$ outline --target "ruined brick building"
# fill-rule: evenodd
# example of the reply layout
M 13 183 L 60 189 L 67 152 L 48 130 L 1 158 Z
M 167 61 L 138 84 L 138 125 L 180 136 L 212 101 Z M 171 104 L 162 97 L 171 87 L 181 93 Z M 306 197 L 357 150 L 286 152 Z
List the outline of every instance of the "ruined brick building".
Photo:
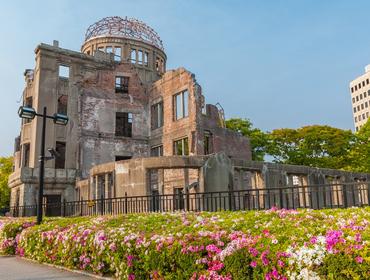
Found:
M 251 151 L 248 139 L 235 132 L 225 128 L 223 109 L 219 106 L 206 104 L 202 91 L 193 74 L 184 68 L 166 70 L 167 57 L 158 34 L 146 24 L 135 19 L 108 17 L 88 27 L 81 52 L 61 48 L 56 40 L 53 45 L 41 44 L 35 48 L 35 69 L 27 69 L 24 74 L 26 84 L 23 94 L 23 104 L 34 108 L 39 112 L 46 105 L 49 114 L 58 113 L 68 114 L 69 122 L 66 127 L 58 126 L 48 121 L 46 135 L 46 147 L 55 149 L 59 154 L 58 158 L 45 162 L 45 203 L 117 197 L 125 195 L 180 194 L 188 191 L 193 192 L 257 189 L 295 185 L 320 184 L 331 182 L 351 182 L 370 179 L 369 174 L 362 174 L 298 166 L 288 166 L 251 161 Z M 22 121 L 20 136 L 16 138 L 14 160 L 14 173 L 8 178 L 11 191 L 11 206 L 35 205 L 37 201 L 38 175 L 38 160 L 42 121 L 36 118 L 31 121 Z
M 49 113 L 63 113 L 68 115 L 69 123 L 67 127 L 55 126 L 51 121 L 47 125 L 46 147 L 54 148 L 61 155 L 54 160 L 46 161 L 46 179 L 45 196 L 47 201 L 75 200 L 81 195 L 76 187 L 76 181 L 88 178 L 91 168 L 100 164 L 142 157 L 204 155 L 220 151 L 224 152 L 230 157 L 251 159 L 249 141 L 238 134 L 224 128 L 223 112 L 213 105 L 206 105 L 200 86 L 192 73 L 183 68 L 166 71 L 166 57 L 162 42 L 156 32 L 144 23 L 134 19 L 115 17 L 108 17 L 92 25 L 88 29 L 80 52 L 61 48 L 55 40 L 53 45 L 41 44 L 36 47 L 36 64 L 34 69 L 25 71 L 26 86 L 23 95 L 23 103 L 39 111 L 46 105 Z M 39 145 L 41 134 L 41 120 L 36 118 L 31 121 L 22 121 L 20 137 L 16 139 L 14 171 L 10 181 L 12 205 L 36 204 Z M 84 198 L 95 196 L 100 197 L 100 193 L 95 195 L 86 193 Z

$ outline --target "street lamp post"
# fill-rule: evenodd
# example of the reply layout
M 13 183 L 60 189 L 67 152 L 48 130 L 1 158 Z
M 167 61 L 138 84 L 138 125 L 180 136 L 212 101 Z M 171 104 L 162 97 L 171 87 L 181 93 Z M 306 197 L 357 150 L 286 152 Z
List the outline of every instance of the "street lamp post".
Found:
M 43 200 L 44 178 L 44 161 L 52 158 L 49 157 L 45 157 L 45 142 L 46 118 L 53 119 L 55 124 L 63 125 L 67 125 L 68 121 L 68 116 L 60 114 L 55 114 L 51 116 L 47 115 L 47 107 L 43 108 L 43 114 L 38 114 L 33 108 L 25 106 L 21 106 L 18 111 L 18 115 L 22 118 L 29 119 L 34 119 L 36 115 L 38 117 L 42 117 L 42 130 L 41 141 L 40 152 L 39 163 L 40 161 L 39 168 L 39 189 L 38 193 L 37 216 L 37 224 L 40 224 L 42 221 L 42 206 Z

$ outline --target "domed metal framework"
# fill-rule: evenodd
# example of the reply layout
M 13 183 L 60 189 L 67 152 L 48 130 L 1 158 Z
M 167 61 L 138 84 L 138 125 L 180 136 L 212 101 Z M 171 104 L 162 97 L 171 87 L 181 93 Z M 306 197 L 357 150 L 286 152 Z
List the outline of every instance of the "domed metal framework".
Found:
M 150 27 L 143 22 L 133 18 L 123 18 L 116 16 L 112 17 L 107 17 L 89 26 L 86 32 L 85 37 L 85 42 L 94 37 L 111 36 L 124 37 L 126 38 L 139 40 L 153 45 L 159 48 L 159 49 L 164 50 L 162 41 L 157 33 Z

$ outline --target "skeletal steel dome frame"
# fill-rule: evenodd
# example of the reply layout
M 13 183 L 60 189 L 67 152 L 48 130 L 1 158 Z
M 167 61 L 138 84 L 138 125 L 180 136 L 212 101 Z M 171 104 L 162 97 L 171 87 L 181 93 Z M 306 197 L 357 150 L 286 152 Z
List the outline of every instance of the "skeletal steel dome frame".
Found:
M 85 37 L 85 42 L 95 37 L 110 36 L 124 37 L 126 38 L 138 40 L 149 43 L 162 50 L 164 50 L 162 41 L 157 33 L 150 27 L 143 22 L 133 18 L 123 18 L 116 16 L 112 17 L 107 17 L 89 26 L 86 32 Z

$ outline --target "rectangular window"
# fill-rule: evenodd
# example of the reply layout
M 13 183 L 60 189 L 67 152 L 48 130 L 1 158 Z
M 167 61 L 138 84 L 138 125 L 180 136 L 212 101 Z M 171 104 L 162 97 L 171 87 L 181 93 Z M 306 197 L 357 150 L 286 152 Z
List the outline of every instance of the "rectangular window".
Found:
M 118 93 L 122 93 L 126 94 L 128 93 L 129 83 L 129 77 L 121 76 L 116 76 L 115 81 L 115 92 Z
M 148 56 L 149 56 L 148 52 L 145 52 L 144 55 L 144 65 L 147 66 L 148 66 Z
M 363 97 L 361 92 L 360 97 L 361 100 Z
M 352 102 L 355 103 L 355 98 L 352 98 Z
M 365 85 L 365 81 L 363 81 L 362 84 L 363 88 Z
M 113 53 L 113 49 L 112 46 L 106 46 L 106 53 L 109 53 L 107 54 L 112 53 Z
M 27 97 L 25 100 L 25 102 L 24 106 L 32 108 L 33 104 L 33 100 L 32 95 L 31 97 Z M 23 122 L 24 124 L 29 123 L 33 120 L 31 119 L 23 119 Z
M 143 63 L 143 51 L 139 50 L 138 53 L 138 64 L 142 65 Z
M 29 167 L 30 161 L 30 145 L 31 144 L 27 143 L 23 145 L 23 167 Z
M 359 101 L 359 96 L 356 96 L 356 101 Z
M 178 155 L 183 156 L 189 155 L 189 150 L 188 139 L 187 137 L 185 138 L 174 141 L 174 155 Z
M 212 135 L 210 131 L 204 131 L 204 154 L 207 155 L 212 153 L 213 152 L 212 145 Z
M 56 149 L 55 149 L 58 155 L 56 156 L 55 161 L 55 168 L 58 169 L 64 169 L 65 167 L 65 161 L 66 147 L 66 143 L 64 142 L 56 142 Z
M 163 102 L 159 102 L 151 106 L 151 127 L 152 129 L 156 129 L 162 127 L 163 125 Z
M 62 95 L 58 98 L 57 113 L 60 114 L 67 115 L 67 111 L 68 97 L 67 95 Z
M 156 146 L 151 148 L 151 153 L 150 153 L 152 157 L 156 157 L 163 156 L 163 147 L 161 144 L 160 146 Z
M 173 100 L 174 116 L 174 120 L 178 120 L 182 118 L 184 118 L 188 116 L 188 91 L 186 90 L 178 94 L 174 95 Z
M 361 83 L 359 83 L 358 86 L 359 89 L 361 89 Z
M 356 107 L 353 108 L 354 113 L 356 113 Z
M 369 79 L 366 79 L 366 84 L 369 84 Z
M 115 135 L 117 136 L 132 137 L 132 124 L 133 122 L 132 117 L 132 113 L 122 112 L 116 112 L 116 120 Z
M 131 49 L 131 53 L 130 57 L 131 59 L 131 63 L 136 63 L 136 49 Z
M 59 65 L 59 77 L 62 78 L 69 79 L 69 77 L 70 67 L 68 66 L 63 65 Z
M 352 86 L 351 88 L 351 92 L 353 93 L 354 92 L 354 88 Z
M 115 47 L 114 52 L 114 59 L 116 62 L 120 62 L 121 60 L 121 47 Z

